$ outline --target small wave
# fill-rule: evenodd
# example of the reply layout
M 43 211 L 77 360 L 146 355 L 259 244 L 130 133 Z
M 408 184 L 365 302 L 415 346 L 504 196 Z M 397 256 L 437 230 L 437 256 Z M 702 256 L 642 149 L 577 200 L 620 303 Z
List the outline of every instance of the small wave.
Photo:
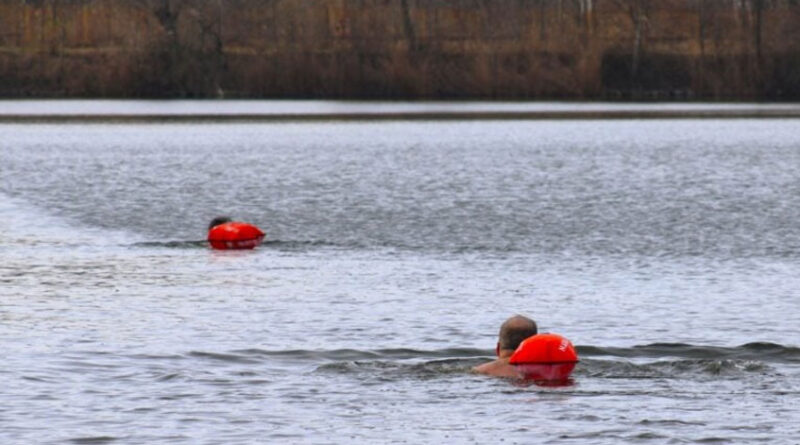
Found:
M 467 357 L 473 359 L 477 358 L 478 362 L 485 361 L 482 357 L 486 351 L 464 348 L 451 348 L 439 350 L 426 351 L 413 349 L 394 348 L 392 349 L 366 350 L 346 349 L 324 350 L 276 350 L 246 349 L 223 352 L 192 351 L 187 354 L 189 357 L 223 362 L 238 363 L 258 363 L 276 359 L 288 362 L 325 362 L 344 363 L 370 363 L 383 361 L 389 363 L 396 361 L 412 361 L 448 360 L 452 359 L 461 360 Z
M 262 248 L 270 248 L 289 251 L 299 250 L 300 251 L 315 247 L 353 247 L 351 246 L 342 245 L 321 241 L 294 241 L 272 240 L 266 240 L 259 246 Z M 153 241 L 139 242 L 132 244 L 133 247 L 150 248 L 185 249 L 204 248 L 208 248 L 208 244 L 207 240 L 170 240 L 168 241 Z
M 705 422 L 695 421 L 690 421 L 678 419 L 660 419 L 656 420 L 652 419 L 644 419 L 636 423 L 643 426 L 665 426 L 669 427 L 676 426 L 704 426 L 707 424 Z
M 432 252 L 444 254 L 467 254 L 488 253 L 507 254 L 526 251 L 522 248 L 506 245 L 476 244 L 464 245 L 456 243 L 451 243 L 440 246 L 432 246 L 426 243 L 422 244 L 409 243 L 395 240 L 390 241 L 355 239 L 333 240 L 329 239 L 311 240 L 291 240 L 265 239 L 259 247 L 283 251 L 300 252 L 316 249 L 349 250 L 362 251 L 387 250 L 399 252 Z M 132 247 L 178 249 L 208 248 L 207 240 L 184 240 L 144 241 L 133 243 Z
M 217 361 L 233 363 L 246 363 L 250 364 L 259 362 L 259 361 L 242 354 L 232 353 L 220 353 L 196 351 L 193 351 L 188 354 L 190 357 L 206 359 Z
M 336 362 L 322 365 L 316 368 L 314 372 L 321 373 L 346 374 L 355 374 L 362 376 L 366 375 L 379 380 L 411 379 L 422 380 L 436 378 L 451 375 L 463 375 L 469 373 L 471 368 L 484 361 L 480 359 L 443 359 L 420 362 L 396 362 L 380 360 L 364 361 Z
M 603 356 L 630 358 L 670 358 L 732 360 L 751 360 L 784 363 L 800 363 L 800 348 L 796 347 L 764 342 L 754 342 L 735 347 L 723 347 L 694 345 L 679 343 L 657 343 L 626 348 L 615 347 L 581 346 L 577 348 L 580 355 L 584 357 Z
M 329 350 L 273 350 L 251 349 L 237 350 L 223 353 L 195 351 L 188 353 L 190 357 L 233 364 L 250 363 L 268 363 L 276 360 L 284 362 L 302 364 L 317 363 L 313 372 L 335 374 L 349 374 L 358 375 L 362 378 L 377 380 L 414 379 L 426 379 L 455 374 L 466 374 L 473 367 L 487 360 L 486 351 L 469 348 L 450 348 L 438 350 L 423 350 L 399 348 L 372 350 L 343 349 Z
M 607 378 L 636 379 L 659 379 L 705 377 L 727 377 L 736 378 L 751 374 L 760 374 L 772 372 L 772 368 L 763 362 L 747 360 L 715 359 L 703 359 L 669 360 L 644 363 L 632 363 L 627 361 L 609 360 L 583 359 L 575 372 L 576 376 Z
M 142 242 L 134 243 L 132 247 L 161 248 L 179 249 L 204 248 L 208 246 L 207 240 L 182 241 L 178 240 L 173 241 L 160 241 Z
M 318 240 L 266 240 L 263 245 L 283 250 L 306 250 L 314 247 L 343 248 L 348 248 L 353 247 L 344 244 Z
M 593 360 L 582 360 L 575 369 L 574 378 L 647 379 L 703 379 L 711 377 L 717 378 L 722 377 L 737 379 L 752 374 L 764 374 L 772 371 L 770 367 L 760 362 L 733 360 L 678 360 L 638 364 L 625 361 Z M 357 376 L 361 378 L 377 380 L 393 380 L 412 379 L 421 380 L 470 374 L 473 367 L 485 362 L 486 358 L 445 359 L 418 361 L 366 360 L 338 361 L 319 365 L 314 372 Z
M 482 357 L 488 355 L 486 350 L 470 348 L 449 348 L 438 350 L 421 350 L 406 348 L 387 348 L 389 349 L 366 350 L 346 349 L 324 350 L 273 350 L 249 349 L 232 351 L 235 353 L 252 356 L 274 357 L 303 360 L 325 360 L 346 361 L 385 359 L 399 360 L 416 359 L 457 358 L 467 358 Z
M 118 440 L 118 438 L 110 436 L 95 436 L 91 437 L 84 437 L 74 438 L 69 440 L 70 443 L 86 445 L 87 444 L 105 444 L 114 442 Z
M 718 360 L 753 361 L 787 363 L 800 363 L 800 348 L 764 342 L 746 344 L 736 347 L 725 347 L 694 345 L 678 343 L 659 343 L 628 347 L 577 346 L 578 353 L 583 358 L 606 357 L 631 358 Z M 338 361 L 351 360 L 389 359 L 396 360 L 417 359 L 470 358 L 490 358 L 494 356 L 494 352 L 490 350 L 471 348 L 447 348 L 436 350 L 422 350 L 410 348 L 393 348 L 370 350 L 344 349 L 326 350 L 266 350 L 254 348 L 233 351 L 234 353 L 250 356 L 273 357 L 303 360 L 334 360 Z
M 717 378 L 736 379 L 759 375 L 775 375 L 776 371 L 772 364 L 776 362 L 793 362 L 797 357 L 797 348 L 765 343 L 752 343 L 733 348 L 711 347 L 680 344 L 657 344 L 627 348 L 616 348 L 589 346 L 579 347 L 580 361 L 573 374 L 575 379 L 588 378 L 631 379 L 700 379 Z M 314 373 L 348 375 L 372 381 L 439 378 L 454 375 L 468 375 L 473 367 L 494 358 L 491 351 L 472 348 L 449 348 L 434 350 L 399 348 L 369 350 L 347 349 L 321 350 L 267 350 L 253 348 L 222 352 L 191 351 L 186 357 L 219 363 L 221 365 L 283 363 L 283 366 L 308 368 L 311 364 Z

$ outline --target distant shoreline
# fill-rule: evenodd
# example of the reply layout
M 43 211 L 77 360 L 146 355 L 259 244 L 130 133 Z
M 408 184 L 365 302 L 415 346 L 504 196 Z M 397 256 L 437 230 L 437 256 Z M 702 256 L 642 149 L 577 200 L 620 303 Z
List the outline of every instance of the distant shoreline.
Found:
M 363 121 L 534 120 L 671 119 L 751 119 L 800 118 L 800 103 L 624 103 L 602 102 L 507 102 L 475 101 L 470 102 L 432 101 L 425 102 L 274 100 L 188 100 L 168 101 L 146 100 L 0 100 L 0 123 L 141 122 L 274 122 L 297 121 Z
M 392 1 L 382 0 L 270 0 L 204 1 L 126 0 L 0 1 L 0 94 L 4 97 L 101 97 L 150 98 L 294 97 L 415 99 L 440 98 L 619 100 L 800 100 L 800 3 L 794 0 L 692 0 L 535 1 L 507 0 Z
M 0 114 L 0 123 L 71 123 L 94 122 L 98 123 L 179 122 L 269 122 L 366 121 L 467 121 L 490 120 L 606 120 L 709 119 L 800 119 L 800 110 L 732 110 L 730 111 L 663 111 L 629 112 L 631 111 L 583 112 L 469 112 L 428 113 L 424 112 L 388 113 L 349 113 L 339 114 L 327 113 L 305 114 L 75 114 L 71 115 L 59 114 Z

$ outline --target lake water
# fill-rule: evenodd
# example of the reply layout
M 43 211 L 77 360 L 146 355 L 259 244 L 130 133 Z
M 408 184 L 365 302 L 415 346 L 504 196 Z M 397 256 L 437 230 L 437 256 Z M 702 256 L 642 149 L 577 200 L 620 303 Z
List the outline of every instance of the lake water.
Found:
M 3 443 L 229 443 L 658 443 L 798 443 L 800 416 L 800 125 L 797 119 L 461 121 L 0 123 L 0 338 L 4 361 L 0 369 L 0 437 Z M 570 387 L 540 387 L 470 374 L 470 367 L 491 359 L 499 323 L 516 312 L 536 318 L 542 331 L 558 332 L 576 343 L 581 358 Z M 214 252 L 203 244 L 207 222 L 220 213 L 260 225 L 268 241 L 253 252 Z

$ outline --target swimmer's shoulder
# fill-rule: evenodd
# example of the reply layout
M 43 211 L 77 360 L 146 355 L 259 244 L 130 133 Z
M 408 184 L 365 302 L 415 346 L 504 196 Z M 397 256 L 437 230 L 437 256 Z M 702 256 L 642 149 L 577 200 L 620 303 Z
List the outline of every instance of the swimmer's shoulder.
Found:
M 498 377 L 513 378 L 519 378 L 519 374 L 513 365 L 508 364 L 507 360 L 494 360 L 494 361 L 485 363 L 472 368 L 472 372 L 479 374 Z

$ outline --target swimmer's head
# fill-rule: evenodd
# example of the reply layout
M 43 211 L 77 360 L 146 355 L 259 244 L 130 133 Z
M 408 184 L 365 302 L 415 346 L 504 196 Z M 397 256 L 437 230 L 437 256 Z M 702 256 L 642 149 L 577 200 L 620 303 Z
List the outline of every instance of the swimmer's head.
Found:
M 529 337 L 537 334 L 538 330 L 535 321 L 527 317 L 520 315 L 515 315 L 506 320 L 501 326 L 499 336 L 497 348 L 499 353 L 500 350 L 507 350 L 514 351 L 522 341 Z
M 212 220 L 209 225 L 208 229 L 210 230 L 213 228 L 217 226 L 225 223 L 232 222 L 232 218 L 225 216 L 219 216 L 212 219 Z

